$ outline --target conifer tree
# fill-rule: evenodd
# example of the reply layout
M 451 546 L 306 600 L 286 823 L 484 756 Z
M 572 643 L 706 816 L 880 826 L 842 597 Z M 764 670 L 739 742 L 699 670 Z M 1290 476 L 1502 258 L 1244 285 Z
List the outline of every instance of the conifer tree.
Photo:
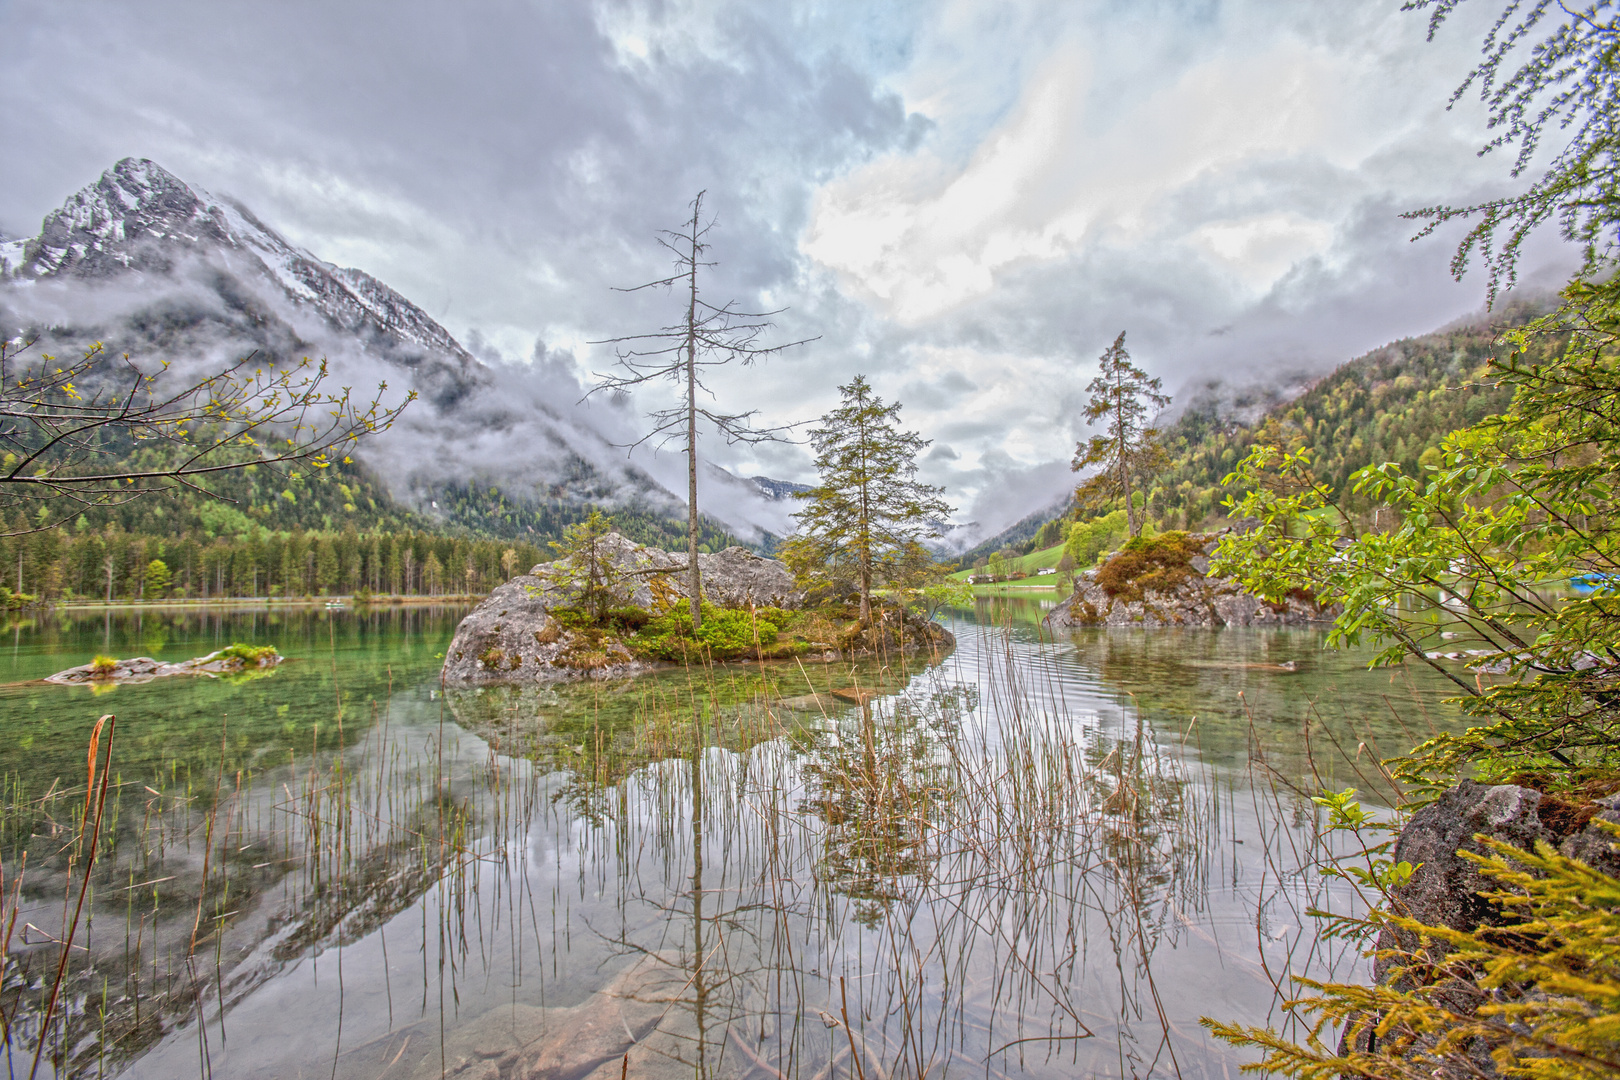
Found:
M 147 565 L 145 572 L 142 593 L 142 599 L 153 600 L 161 599 L 166 596 L 172 577 L 169 567 L 163 560 L 154 558 Z
M 602 549 L 602 542 L 613 532 L 612 521 L 593 509 L 586 520 L 566 527 L 562 541 L 550 543 L 560 556 L 552 565 L 578 593 L 579 604 L 593 622 L 601 621 L 609 609 L 626 599 L 620 577 Z
M 1079 445 L 1071 467 L 1075 471 L 1098 465 L 1099 471 L 1077 487 L 1076 498 L 1082 506 L 1094 506 L 1117 499 L 1123 500 L 1130 536 L 1139 536 L 1142 530 L 1146 507 L 1139 515 L 1133 503 L 1133 478 L 1145 476 L 1162 466 L 1167 457 L 1158 442 L 1158 431 L 1150 426 L 1151 412 L 1166 407 L 1172 399 L 1162 392 L 1162 380 L 1150 377 L 1130 362 L 1123 330 L 1100 358 L 1101 371 L 1087 386 L 1090 397 L 1084 416 L 1088 422 L 1105 421 L 1105 430 Z
M 809 503 L 797 516 L 801 531 L 785 545 L 784 556 L 804 577 L 830 579 L 852 576 L 860 591 L 860 618 L 863 624 L 871 622 L 871 589 L 904 561 L 923 538 L 938 535 L 938 523 L 954 511 L 941 497 L 943 489 L 918 482 L 916 457 L 931 442 L 898 427 L 899 403 L 887 404 L 873 394 L 864 376 L 858 376 L 840 389 L 843 404 L 822 416 L 820 426 L 809 432 L 821 483 L 798 496 Z

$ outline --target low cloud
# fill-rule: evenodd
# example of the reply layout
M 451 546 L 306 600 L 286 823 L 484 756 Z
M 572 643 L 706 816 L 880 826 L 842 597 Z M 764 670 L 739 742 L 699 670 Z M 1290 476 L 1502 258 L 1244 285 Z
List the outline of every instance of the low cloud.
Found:
M 698 189 L 718 216 L 705 295 L 774 311 L 780 340 L 820 339 L 757 368 L 718 372 L 712 385 L 724 409 L 758 408 L 771 425 L 810 420 L 837 404 L 837 388 L 859 372 L 905 409 L 905 425 L 951 448 L 925 457 L 921 473 L 975 513 L 1008 498 L 1039 504 L 1086 429 L 1080 414 L 1097 355 L 1124 329 L 1134 358 L 1179 398 L 1247 386 L 1292 387 L 1363 351 L 1480 309 L 1485 282 L 1448 276 L 1455 229 L 1413 245 L 1403 210 L 1517 191 L 1503 154 L 1476 155 L 1487 134 L 1476 100 L 1446 108 L 1493 16 L 1487 5 L 1463 4 L 1431 44 L 1424 19 L 1387 0 L 1318 4 L 1262 0 L 1183 5 L 1047 0 L 1017 5 L 600 0 L 459 9 L 397 20 L 368 5 L 293 1 L 236 8 L 228 21 L 200 1 L 19 0 L 0 9 L 0 31 L 21 42 L 0 95 L 13 144 L 28 147 L 0 187 L 0 229 L 22 236 L 67 194 L 127 153 L 155 158 L 186 179 L 235 196 L 321 258 L 365 269 L 412 298 L 486 358 L 491 381 L 467 404 L 508 442 L 480 432 L 435 447 L 445 464 L 523 476 L 504 448 L 530 441 L 542 461 L 550 434 L 578 432 L 603 469 L 660 391 L 631 408 L 564 400 L 613 359 L 593 341 L 666 325 L 680 316 L 678 296 L 613 291 L 669 272 L 657 231 L 677 225 Z M 804 446 L 729 448 L 709 443 L 713 463 L 740 474 L 814 479 Z M 1555 237 L 1541 237 L 1526 252 L 1528 279 L 1553 286 L 1577 261 Z M 61 56 L 118 56 L 118 79 L 61 79 Z M 636 455 L 629 467 L 681 481 L 663 457 Z
M 681 514 L 685 502 L 670 493 L 686 486 L 683 456 L 631 448 L 644 428 L 636 404 L 625 395 L 593 395 L 572 354 L 537 342 L 527 360 L 513 361 L 480 335 L 468 335 L 478 367 L 463 369 L 445 357 L 406 347 L 390 354 L 336 329 L 316 312 L 293 303 L 275 286 L 218 255 L 185 259 L 169 275 L 89 280 L 58 278 L 11 285 L 0 292 L 0 313 L 8 336 L 28 329 L 45 331 L 36 351 L 81 350 L 100 339 L 112 355 L 128 354 L 145 370 L 158 373 L 160 361 L 170 361 L 161 378 L 173 386 L 187 385 L 250 354 L 286 364 L 307 355 L 328 363 L 331 387 L 352 386 L 358 396 L 385 382 L 384 404 L 397 405 L 411 388 L 422 392 L 391 428 L 367 439 L 356 454 L 404 504 L 423 509 L 442 485 L 494 486 L 519 499 L 573 498 Z M 792 526 L 784 508 L 761 498 L 756 488 L 719 468 L 706 469 L 700 506 L 750 540 L 767 530 L 780 535 Z

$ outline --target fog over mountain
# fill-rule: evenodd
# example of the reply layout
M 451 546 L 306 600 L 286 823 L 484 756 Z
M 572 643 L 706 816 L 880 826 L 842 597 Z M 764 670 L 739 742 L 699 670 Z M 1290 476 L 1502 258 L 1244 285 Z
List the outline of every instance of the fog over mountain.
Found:
M 366 442 L 358 454 L 406 505 L 430 510 L 430 495 L 440 484 L 493 485 L 518 498 L 568 498 L 683 513 L 666 480 L 684 482 L 684 461 L 645 450 L 630 457 L 624 448 L 640 434 L 641 417 L 629 400 L 590 399 L 570 356 L 539 345 L 523 363 L 511 361 L 476 334 L 466 348 L 417 305 L 362 270 L 338 267 L 292 245 L 240 203 L 190 186 L 149 160 L 124 159 L 47 216 L 37 237 L 0 243 L 0 315 L 6 334 L 42 333 L 35 350 L 59 355 L 102 340 L 113 354 L 127 353 L 146 370 L 170 363 L 165 379 L 189 379 L 249 355 L 280 366 L 307 357 L 326 359 L 336 382 L 364 393 L 384 383 L 383 400 L 394 403 L 414 388 L 420 396 L 392 429 Z M 791 523 L 780 491 L 711 467 L 705 470 L 701 506 L 745 537 L 788 532 Z
M 1452 101 L 1499 6 L 1465 2 L 1430 41 L 1426 17 L 1395 0 L 1194 0 L 1130 5 L 1111 0 L 908 0 L 878 5 L 841 0 L 584 0 L 400 8 L 379 3 L 14 0 L 0 6 L 0 35 L 11 45 L 0 101 L 12 156 L 0 185 L 0 231 L 28 237 L 65 196 L 122 157 L 153 158 L 188 183 L 237 197 L 292 246 L 388 281 L 489 370 L 514 369 L 482 406 L 501 431 L 521 422 L 515 402 L 537 394 L 536 455 L 579 426 L 613 442 L 673 386 L 653 386 L 635 407 L 575 409 L 564 390 L 614 362 L 604 340 L 673 322 L 678 297 L 615 291 L 668 273 L 657 230 L 678 225 L 698 190 L 717 216 L 706 295 L 753 310 L 779 310 L 777 340 L 818 339 L 758 367 L 715 373 L 720 408 L 757 409 L 768 426 L 821 416 L 858 373 L 932 445 L 919 472 L 989 536 L 1063 495 L 1096 357 L 1124 329 L 1135 361 L 1178 397 L 1247 407 L 1293 390 L 1370 348 L 1433 329 L 1484 305 L 1484 278 L 1447 272 L 1461 224 L 1413 244 L 1412 208 L 1479 201 L 1522 190 L 1507 154 L 1478 152 L 1492 134 L 1474 94 Z M 711 447 L 714 465 L 736 475 L 814 480 L 805 446 Z M 1547 229 L 1525 247 L 1523 282 L 1556 287 L 1579 258 Z M 104 74 L 63 76 L 64 58 L 104 61 Z M 608 474 L 628 467 L 598 444 L 585 457 Z M 674 476 L 660 458 L 630 463 L 655 480 Z M 470 441 L 435 445 L 435 456 L 460 463 Z

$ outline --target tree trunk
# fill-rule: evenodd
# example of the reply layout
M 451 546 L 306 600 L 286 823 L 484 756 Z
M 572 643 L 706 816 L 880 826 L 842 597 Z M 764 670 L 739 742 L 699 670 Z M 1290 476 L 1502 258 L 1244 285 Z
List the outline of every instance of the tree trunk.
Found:
M 1119 441 L 1117 452 L 1121 486 L 1123 491 L 1127 517 L 1128 535 L 1133 538 L 1139 535 L 1140 531 L 1132 498 L 1130 479 L 1128 437 L 1123 399 L 1124 390 L 1121 379 L 1116 374 L 1116 425 Z
M 871 608 L 870 597 L 872 572 L 870 489 L 871 474 L 868 453 L 870 448 L 865 422 L 863 418 L 860 431 L 861 447 L 861 477 L 860 556 L 861 589 L 859 619 L 862 626 L 871 626 Z
M 688 541 L 690 608 L 694 634 L 701 625 L 701 584 L 698 560 L 698 538 L 699 534 L 698 503 L 697 436 L 695 394 L 696 296 L 697 292 L 696 275 L 698 260 L 697 242 L 701 193 L 695 202 L 690 235 L 689 300 L 687 319 L 687 352 L 686 375 L 688 433 L 687 446 L 689 490 L 689 516 Z
M 1134 538 L 1140 534 L 1140 525 L 1137 520 L 1136 512 L 1132 498 L 1128 463 L 1122 446 L 1121 452 L 1120 471 L 1126 509 L 1128 530 L 1130 536 Z

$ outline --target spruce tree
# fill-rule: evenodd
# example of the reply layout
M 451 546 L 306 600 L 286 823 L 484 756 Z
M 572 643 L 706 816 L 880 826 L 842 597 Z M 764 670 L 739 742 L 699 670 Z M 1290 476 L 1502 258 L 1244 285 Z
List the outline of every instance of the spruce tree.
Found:
M 611 608 L 624 602 L 628 595 L 622 584 L 622 576 L 603 551 L 603 541 L 614 532 L 611 520 L 593 508 L 585 521 L 576 523 L 565 528 L 562 541 L 550 543 L 560 556 L 551 566 L 577 594 L 579 606 L 593 622 L 601 622 Z
M 941 497 L 943 489 L 918 482 L 916 457 L 931 442 L 898 427 L 899 403 L 887 404 L 873 394 L 863 375 L 840 387 L 842 404 L 823 416 L 819 426 L 809 432 L 821 483 L 798 496 L 809 503 L 797 516 L 801 531 L 786 544 L 784 554 L 803 577 L 825 580 L 854 579 L 860 593 L 860 617 L 863 624 L 871 622 L 871 588 L 886 579 L 923 538 L 938 535 L 938 524 L 954 511 Z
M 1142 530 L 1146 508 L 1139 515 L 1132 501 L 1134 479 L 1150 474 L 1167 460 L 1155 429 L 1149 426 L 1150 411 L 1165 408 L 1172 399 L 1162 392 L 1162 380 L 1149 376 L 1130 362 L 1123 330 L 1100 358 L 1101 371 L 1086 387 L 1090 396 L 1084 415 L 1088 422 L 1105 421 L 1105 430 L 1079 445 L 1071 467 L 1075 471 L 1097 465 L 1100 470 L 1077 487 L 1076 498 L 1083 508 L 1118 499 L 1123 500 L 1130 536 L 1139 536 Z

